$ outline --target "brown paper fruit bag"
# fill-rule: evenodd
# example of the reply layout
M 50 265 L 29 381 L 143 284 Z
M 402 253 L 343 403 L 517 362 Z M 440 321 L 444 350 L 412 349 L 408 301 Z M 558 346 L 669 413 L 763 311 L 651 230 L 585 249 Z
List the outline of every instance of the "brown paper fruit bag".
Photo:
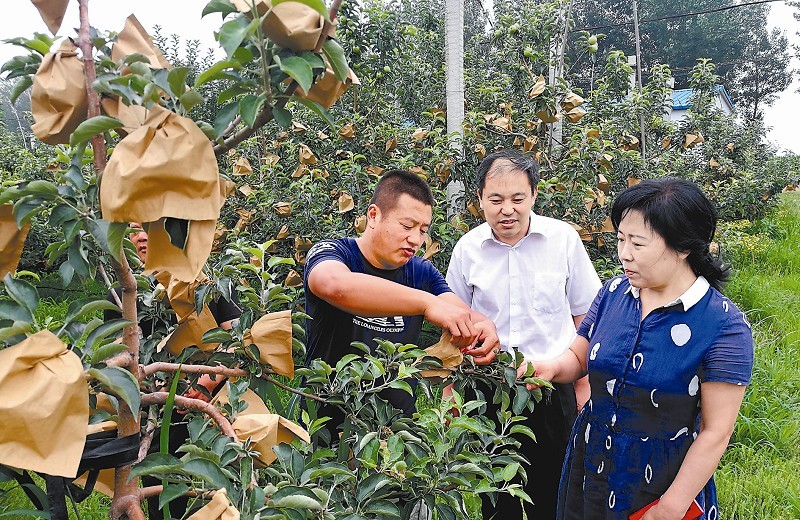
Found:
M 248 406 L 247 408 L 238 414 L 239 416 L 257 414 L 270 414 L 270 411 L 264 402 L 253 390 L 248 388 L 240 398 L 240 401 L 246 402 Z M 212 404 L 221 405 L 229 404 L 229 394 L 227 385 L 222 385 L 222 387 L 217 394 L 211 401 Z M 224 376 L 216 376 L 220 378 Z
M 277 414 L 242 414 L 233 421 L 232 426 L 239 439 L 251 438 L 255 449 L 261 453 L 256 460 L 265 466 L 275 461 L 277 457 L 272 448 L 280 443 L 291 443 L 296 437 L 307 443 L 311 442 L 310 437 L 306 430 L 289 420 Z
M 0 205 L 0 280 L 7 274 L 15 272 L 19 263 L 26 238 L 31 226 L 30 221 L 23 225 L 22 229 L 18 229 L 16 221 L 13 215 L 13 204 Z
M 159 107 L 152 107 L 143 125 L 124 138 L 116 147 L 108 163 L 101 182 L 100 193 L 103 218 L 113 222 L 154 222 L 165 216 L 194 221 L 210 221 L 218 218 L 222 201 L 217 163 L 212 144 L 192 120 Z
M 125 56 L 133 54 L 141 54 L 147 57 L 150 62 L 150 67 L 155 69 L 162 68 L 170 69 L 172 68 L 159 49 L 155 47 L 152 40 L 135 16 L 132 13 L 126 20 L 123 30 L 119 33 L 117 41 L 112 48 L 111 59 L 116 62 L 121 61 Z
M 33 335 L 16 345 L 0 351 L 0 460 L 0 464 L 63 477 L 75 477 L 84 448 L 89 414 L 88 388 L 80 359 L 52 332 L 45 330 Z
M 52 34 L 56 35 L 62 24 L 64 16 L 66 12 L 69 0 L 32 0 L 32 2 L 39 12 L 42 19 L 45 23 Z
M 258 348 L 260 355 L 260 361 L 264 364 L 271 365 L 272 369 L 278 374 L 294 378 L 294 362 L 292 354 L 292 331 L 291 312 L 287 310 L 268 314 L 264 316 L 254 323 L 249 332 L 245 334 L 243 341 L 245 345 L 253 344 Z
M 88 102 L 83 65 L 77 54 L 77 48 L 67 39 L 57 51 L 46 54 L 34 77 L 31 95 L 31 111 L 34 121 L 32 129 L 37 138 L 50 145 L 69 143 L 71 133 L 87 118 Z
M 296 95 L 316 102 L 328 109 L 342 96 L 351 85 L 361 85 L 360 81 L 352 70 L 353 69 L 349 69 L 348 76 L 344 83 L 339 80 L 331 68 L 327 67 L 323 74 L 318 77 L 307 95 L 299 86 L 296 91 Z
M 263 16 L 272 8 L 271 14 L 262 22 L 262 27 L 266 35 L 275 43 L 280 46 L 297 52 L 314 50 L 320 38 L 324 23 L 324 18 L 314 9 L 299 2 L 287 2 L 279 4 L 273 7 L 269 0 L 255 0 L 256 9 L 259 16 Z M 251 13 L 251 0 L 232 0 L 232 2 L 240 12 Z
M 227 496 L 225 488 L 223 488 L 214 493 L 211 501 L 202 508 L 190 516 L 188 520 L 240 520 L 240 513 L 230 502 Z
M 205 333 L 219 326 L 210 310 L 207 304 L 202 310 L 200 314 L 192 314 L 182 323 L 166 337 L 162 341 L 158 348 L 159 351 L 165 347 L 173 354 L 177 355 L 190 346 L 196 346 L 205 352 L 210 352 L 216 349 L 220 343 L 203 343 L 202 338 Z
M 167 272 L 172 279 L 189 282 L 197 279 L 211 252 L 216 225 L 216 220 L 189 221 L 188 226 L 188 234 L 184 248 L 178 247 L 171 240 L 165 228 L 165 218 L 150 223 L 145 227 L 148 234 L 148 251 L 145 266 L 144 275 Z
M 447 331 L 443 332 L 439 342 L 425 349 L 426 355 L 438 358 L 442 361 L 442 369 L 430 369 L 421 371 L 421 375 L 426 378 L 448 378 L 452 373 L 454 368 L 460 365 L 463 361 L 463 355 L 459 349 L 452 342 L 452 335 Z
M 143 106 L 137 105 L 125 105 L 118 97 L 104 95 L 101 99 L 101 107 L 103 114 L 120 120 L 123 124 L 123 126 L 114 130 L 123 137 L 124 137 L 138 128 L 144 123 L 148 116 L 150 111 Z

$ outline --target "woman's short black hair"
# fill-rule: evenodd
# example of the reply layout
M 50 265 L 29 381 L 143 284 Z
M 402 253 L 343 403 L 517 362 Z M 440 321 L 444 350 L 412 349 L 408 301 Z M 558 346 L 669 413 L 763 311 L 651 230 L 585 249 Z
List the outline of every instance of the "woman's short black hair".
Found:
M 384 172 L 376 186 L 370 204 L 375 204 L 382 212 L 387 213 L 391 212 L 395 207 L 401 194 L 406 194 L 432 208 L 435 204 L 435 199 L 429 186 L 426 180 L 414 173 L 404 170 L 395 169 Z
M 663 238 L 666 244 L 673 250 L 688 254 L 687 260 L 695 274 L 704 276 L 713 287 L 720 290 L 729 276 L 729 268 L 723 265 L 710 254 L 709 248 L 715 234 L 718 215 L 715 207 L 696 184 L 687 180 L 678 178 L 662 178 L 643 181 L 619 193 L 613 203 L 611 214 L 612 225 L 617 230 L 621 220 L 631 210 L 641 211 L 645 223 Z
M 540 179 L 539 170 L 539 166 L 535 159 L 525 155 L 515 149 L 511 148 L 497 151 L 486 156 L 479 165 L 477 171 L 477 183 L 480 193 L 484 190 L 487 176 L 491 173 L 494 163 L 499 160 L 509 162 L 512 166 L 513 170 L 519 170 L 523 172 L 528 176 L 532 191 L 535 190 Z

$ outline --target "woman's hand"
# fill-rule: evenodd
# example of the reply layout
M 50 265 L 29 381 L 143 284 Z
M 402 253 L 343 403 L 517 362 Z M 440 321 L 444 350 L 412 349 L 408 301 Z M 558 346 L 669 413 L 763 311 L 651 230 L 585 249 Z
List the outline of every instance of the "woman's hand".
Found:
M 642 518 L 642 520 L 681 520 L 687 512 L 685 511 L 679 511 L 671 510 L 667 504 L 660 501 L 648 510 Z
M 534 367 L 533 377 L 539 378 L 548 381 L 552 381 L 557 372 L 557 365 L 555 360 L 548 360 L 536 361 L 536 362 L 526 359 L 524 363 L 521 364 L 517 370 L 517 379 L 524 378 L 528 370 L 528 366 L 531 365 Z M 526 386 L 528 390 L 533 390 L 540 387 L 541 385 L 528 383 Z

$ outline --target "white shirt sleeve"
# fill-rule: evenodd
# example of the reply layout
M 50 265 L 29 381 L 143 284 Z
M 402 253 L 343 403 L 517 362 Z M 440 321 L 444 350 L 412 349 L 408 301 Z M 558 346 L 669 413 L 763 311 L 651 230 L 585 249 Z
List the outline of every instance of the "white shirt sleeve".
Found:
M 568 265 L 569 269 L 566 290 L 572 316 L 586 314 L 602 285 L 588 254 L 577 232 L 570 230 L 575 234 L 570 239 L 570 251 L 568 255 Z
M 463 301 L 471 307 L 473 302 L 472 293 L 472 287 L 468 285 L 463 274 L 463 249 L 460 240 L 454 248 L 451 256 L 446 275 L 446 281 L 452 291 Z

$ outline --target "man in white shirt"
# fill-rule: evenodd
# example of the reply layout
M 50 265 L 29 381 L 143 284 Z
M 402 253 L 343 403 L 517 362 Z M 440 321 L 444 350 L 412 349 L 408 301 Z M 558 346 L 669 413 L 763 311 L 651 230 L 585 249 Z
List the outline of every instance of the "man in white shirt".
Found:
M 468 232 L 455 246 L 446 277 L 447 283 L 457 296 L 495 323 L 502 348 L 516 348 L 531 362 L 554 358 L 566 350 L 576 335 L 576 330 L 602 285 L 578 234 L 569 224 L 532 213 L 539 179 L 537 162 L 509 148 L 487 156 L 478 167 L 478 196 L 487 222 Z M 589 398 L 588 382 L 585 378 L 572 385 L 557 385 L 550 400 L 539 403 L 524 423 L 534 431 L 538 443 L 522 435 L 520 452 L 533 464 L 525 490 L 534 502 L 534 506 L 525 503 L 527 518 L 550 519 L 555 517 L 558 486 L 566 445 L 578 410 Z M 483 514 L 487 520 L 495 512 L 521 519 L 519 499 L 500 493 L 496 507 L 484 499 Z M 488 403 L 487 417 L 496 420 L 496 407 Z

